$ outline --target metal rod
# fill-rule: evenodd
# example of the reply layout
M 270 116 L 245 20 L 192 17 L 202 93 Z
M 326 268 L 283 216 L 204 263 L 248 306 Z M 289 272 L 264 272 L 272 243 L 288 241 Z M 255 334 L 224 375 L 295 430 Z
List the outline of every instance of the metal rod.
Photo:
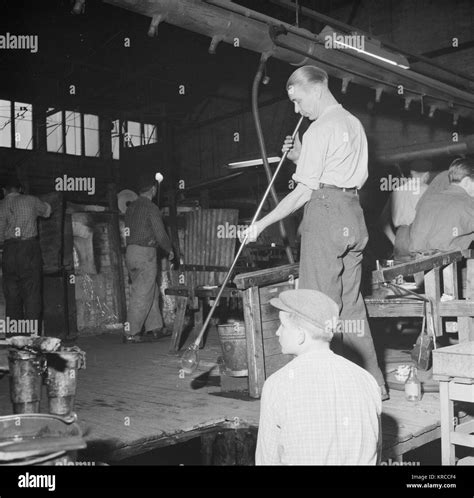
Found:
M 245 246 L 249 236 L 248 230 L 228 271 L 216 297 L 213 305 L 206 318 L 201 329 L 192 346 L 196 348 L 199 347 L 200 342 L 219 302 L 221 296 L 230 277 L 238 259 L 242 251 Z M 252 226 L 256 221 L 270 192 L 276 178 L 290 150 L 284 151 L 284 153 L 270 181 L 252 220 L 250 226 Z M 299 129 L 303 121 L 304 117 L 303 115 L 299 120 L 292 135 L 292 139 L 294 140 Z

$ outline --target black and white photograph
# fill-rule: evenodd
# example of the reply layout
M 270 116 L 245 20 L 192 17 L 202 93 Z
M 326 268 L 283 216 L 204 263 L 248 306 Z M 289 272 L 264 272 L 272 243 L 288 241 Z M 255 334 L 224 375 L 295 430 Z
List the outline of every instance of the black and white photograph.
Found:
M 394 491 L 406 495 L 473 496 L 474 436 L 474 2 L 465 0 L 0 0 L 0 476 L 0 498 L 37 494 L 71 496 L 71 491 L 132 492 L 207 488 L 219 490 L 305 487 L 315 492 Z

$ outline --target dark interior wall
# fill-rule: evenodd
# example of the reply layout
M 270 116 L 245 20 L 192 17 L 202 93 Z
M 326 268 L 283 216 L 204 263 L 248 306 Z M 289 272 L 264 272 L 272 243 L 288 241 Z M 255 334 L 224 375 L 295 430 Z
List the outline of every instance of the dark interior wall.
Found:
M 16 172 L 20 180 L 29 193 L 37 195 L 55 191 L 56 179 L 61 178 L 65 175 L 69 177 L 89 177 L 95 179 L 95 194 L 90 196 L 87 192 L 69 191 L 63 192 L 67 201 L 93 204 L 106 202 L 106 184 L 114 181 L 118 172 L 118 161 L 110 159 L 74 156 L 65 154 L 59 154 L 33 150 L 20 150 L 0 147 L 0 176 L 5 176 Z
M 190 182 L 197 182 L 207 178 L 229 174 L 230 170 L 225 167 L 229 162 L 245 158 L 247 154 L 259 158 L 259 151 L 252 114 L 247 112 L 243 114 L 194 129 L 180 135 L 179 158 L 181 173 L 184 179 Z M 407 114 L 402 110 L 394 115 L 385 115 L 381 113 L 362 110 L 360 105 L 351 105 L 344 102 L 343 105 L 360 119 L 365 129 L 369 142 L 370 152 L 374 155 L 379 151 L 416 144 L 450 140 L 455 129 L 449 125 Z M 262 108 L 260 114 L 268 152 L 275 152 L 279 154 L 285 136 L 293 131 L 297 118 L 290 104 L 287 100 Z M 234 141 L 234 133 L 239 133 L 239 142 Z

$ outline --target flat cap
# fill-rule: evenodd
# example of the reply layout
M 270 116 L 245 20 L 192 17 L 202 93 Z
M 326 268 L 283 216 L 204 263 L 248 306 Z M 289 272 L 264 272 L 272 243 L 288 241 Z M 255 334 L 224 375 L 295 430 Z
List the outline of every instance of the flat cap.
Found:
M 155 180 L 151 174 L 150 175 L 146 175 L 142 174 L 138 178 L 136 182 L 136 186 L 138 193 L 146 192 L 148 190 L 152 188 L 155 184 Z
M 339 319 L 339 307 L 332 299 L 323 293 L 315 290 L 305 289 L 296 289 L 294 290 L 288 290 L 281 292 L 278 298 L 271 299 L 270 302 L 273 306 L 283 311 L 297 315 L 318 327 L 324 329 Z

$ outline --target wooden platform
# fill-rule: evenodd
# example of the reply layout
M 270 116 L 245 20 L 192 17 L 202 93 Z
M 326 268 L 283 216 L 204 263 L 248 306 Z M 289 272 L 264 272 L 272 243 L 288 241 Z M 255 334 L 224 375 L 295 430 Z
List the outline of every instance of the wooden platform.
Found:
M 213 430 L 216 426 L 239 428 L 258 425 L 260 401 L 234 399 L 210 394 L 221 392 L 217 384 L 203 386 L 203 382 L 180 377 L 178 357 L 168 354 L 169 337 L 155 343 L 123 345 L 119 336 L 110 334 L 77 340 L 77 345 L 87 353 L 87 369 L 79 371 L 79 377 L 76 410 L 88 444 L 88 454 L 91 459 L 117 460 L 144 453 L 150 450 L 195 437 L 208 430 Z M 440 437 L 439 397 L 437 393 L 426 393 L 420 403 L 410 403 L 404 400 L 404 392 L 392 391 L 390 400 L 383 403 L 383 459 L 395 458 L 411 450 Z M 207 347 L 201 351 L 200 367 L 193 377 L 206 376 L 206 372 L 217 374 L 216 361 L 221 352 L 214 330 L 210 330 Z M 0 380 L 0 413 L 4 415 L 12 413 L 9 397 L 8 375 L 4 375 Z M 41 411 L 47 411 L 46 396 L 44 391 Z

